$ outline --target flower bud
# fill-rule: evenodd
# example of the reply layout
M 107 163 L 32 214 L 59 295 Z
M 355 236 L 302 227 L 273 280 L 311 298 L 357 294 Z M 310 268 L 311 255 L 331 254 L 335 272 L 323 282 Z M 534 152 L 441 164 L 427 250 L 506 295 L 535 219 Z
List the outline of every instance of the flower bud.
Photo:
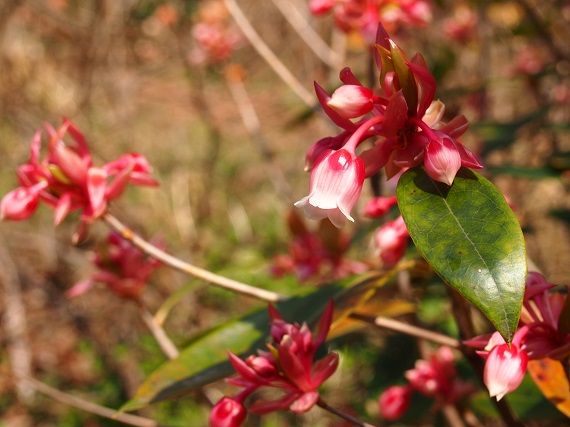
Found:
M 244 422 L 247 415 L 247 411 L 241 402 L 239 402 L 233 398 L 225 396 L 213 407 L 210 413 L 209 422 L 210 427 L 240 427 Z
M 461 166 L 461 157 L 454 144 L 448 139 L 442 139 L 441 141 L 433 140 L 428 144 L 425 150 L 424 165 L 429 176 L 435 180 L 451 186 L 457 172 Z
M 328 106 L 335 110 L 339 115 L 346 119 L 359 117 L 371 111 L 374 105 L 373 102 L 373 92 L 372 90 L 359 85 L 343 85 L 336 90 L 332 95 L 330 100 L 327 102 Z
M 36 210 L 38 203 L 38 198 L 39 192 L 47 186 L 47 182 L 42 182 L 30 187 L 19 187 L 5 195 L 0 203 L 0 219 L 5 220 L 20 221 L 29 218 Z
M 402 417 L 408 408 L 410 403 L 412 389 L 408 386 L 392 386 L 385 390 L 381 395 L 379 399 L 379 411 L 381 416 L 386 420 L 393 421 Z

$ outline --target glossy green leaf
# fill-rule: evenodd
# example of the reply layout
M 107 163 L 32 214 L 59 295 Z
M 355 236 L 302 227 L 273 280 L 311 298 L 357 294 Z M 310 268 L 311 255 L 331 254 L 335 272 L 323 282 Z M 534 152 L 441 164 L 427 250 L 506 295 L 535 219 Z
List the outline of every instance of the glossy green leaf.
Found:
M 265 347 L 269 333 L 269 318 L 267 308 L 261 307 L 251 313 L 210 330 L 195 338 L 180 354 L 178 358 L 167 362 L 150 375 L 137 391 L 136 395 L 122 407 L 120 411 L 131 411 L 152 403 L 176 397 L 189 392 L 195 388 L 205 385 L 230 375 L 234 372 L 228 360 L 228 351 L 238 354 L 250 354 Z M 339 284 L 330 284 L 294 297 L 275 306 L 287 321 L 308 322 L 319 316 L 330 298 L 345 290 L 347 285 Z
M 497 188 L 483 177 L 468 169 L 461 167 L 451 187 L 432 180 L 421 166 L 406 171 L 399 181 L 397 191 L 399 207 L 414 243 L 431 266 L 445 281 L 484 313 L 509 343 L 517 327 L 525 288 L 526 270 L 525 244 L 521 229 L 512 211 Z

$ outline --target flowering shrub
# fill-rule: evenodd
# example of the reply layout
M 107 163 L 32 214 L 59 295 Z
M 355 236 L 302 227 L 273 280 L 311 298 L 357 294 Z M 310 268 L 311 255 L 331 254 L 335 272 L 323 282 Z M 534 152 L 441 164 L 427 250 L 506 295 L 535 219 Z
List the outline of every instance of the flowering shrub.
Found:
M 154 227 L 167 227 L 174 206 L 176 234 L 182 236 L 196 263 L 209 263 L 232 275 L 231 262 L 242 262 L 240 275 L 257 286 L 226 277 L 165 252 L 165 243 L 145 240 L 115 216 L 115 201 L 123 196 L 128 185 L 157 186 L 150 164 L 141 154 L 127 153 L 97 167 L 83 133 L 67 118 L 57 130 L 49 124 L 32 136 L 29 161 L 17 169 L 19 185 L 0 201 L 0 217 L 5 220 L 24 221 L 32 216 L 41 202 L 54 209 L 55 226 L 77 211 L 79 215 L 75 243 L 87 242 L 87 228 L 99 223 L 112 229 L 105 242 L 97 243 L 91 260 L 95 270 L 66 291 L 67 297 L 77 297 L 100 283 L 131 304 L 128 310 L 115 310 L 116 298 L 103 303 L 117 318 L 104 319 L 92 330 L 106 336 L 94 346 L 110 361 L 115 358 L 114 344 L 145 342 L 127 332 L 123 316 L 139 315 L 166 359 L 117 412 L 67 395 L 33 379 L 32 373 L 50 372 L 77 359 L 56 333 L 48 338 L 66 358 L 55 363 L 48 357 L 38 358 L 37 370 L 17 371 L 26 360 L 22 313 L 19 291 L 29 289 L 29 273 L 11 272 L 10 255 L 0 252 L 0 280 L 6 288 L 6 334 L 17 391 L 25 404 L 27 386 L 73 406 L 134 425 L 170 424 L 125 413 L 148 404 L 183 397 L 212 403 L 202 412 L 186 400 L 175 407 L 188 409 L 182 424 L 237 427 L 248 424 L 248 418 L 268 417 L 268 423 L 307 425 L 335 423 L 325 417 L 339 417 L 351 425 L 371 426 L 360 418 L 379 417 L 431 426 L 435 412 L 451 425 L 486 425 L 488 420 L 472 395 L 484 384 L 506 426 L 519 426 L 508 395 L 517 391 L 527 373 L 561 413 L 570 416 L 570 333 L 568 289 L 558 289 L 540 274 L 528 271 L 526 246 L 522 230 L 505 196 L 491 182 L 498 163 L 488 140 L 509 146 L 504 140 L 536 116 L 549 125 L 544 132 L 567 130 L 558 120 L 567 94 L 567 56 L 528 5 L 529 22 L 538 26 L 536 46 L 547 46 L 548 53 L 517 42 L 515 64 L 496 67 L 524 83 L 538 109 L 528 118 L 493 126 L 486 120 L 476 126 L 474 154 L 463 143 L 469 124 L 465 115 L 489 119 L 494 109 L 476 78 L 481 69 L 450 73 L 453 49 L 469 50 L 489 37 L 477 26 L 482 15 L 487 26 L 496 19 L 523 40 L 521 3 L 493 4 L 477 15 L 463 2 L 454 5 L 452 17 L 434 12 L 435 4 L 422 0 L 311 0 L 306 5 L 315 16 L 333 15 L 334 23 L 344 33 L 360 33 L 365 60 L 355 51 L 346 57 L 337 51 L 344 37 L 336 32 L 332 48 L 312 29 L 306 15 L 287 0 L 270 2 L 323 63 L 313 69 L 307 60 L 303 70 L 340 71 L 340 88 L 314 83 L 315 99 L 285 63 L 296 63 L 299 49 L 272 20 L 252 27 L 247 13 L 265 17 L 266 2 L 251 3 L 244 13 L 236 0 L 211 0 L 197 3 L 149 2 L 132 11 L 119 1 L 113 8 L 101 7 L 103 21 L 141 20 L 140 34 L 130 53 L 130 31 L 104 45 L 106 30 L 69 38 L 94 41 L 81 55 L 83 76 L 96 86 L 100 63 L 115 63 L 117 58 L 171 61 L 177 54 L 196 90 L 190 94 L 196 111 L 208 126 L 205 133 L 200 120 L 198 135 L 209 134 L 210 140 L 165 147 L 161 138 L 153 140 L 174 172 L 169 199 L 148 201 L 159 218 Z M 263 132 L 276 130 L 270 108 L 258 116 L 254 105 L 266 97 L 281 108 L 286 99 L 277 85 L 264 86 L 264 71 L 249 49 L 243 57 L 255 71 L 233 62 L 232 53 L 245 39 L 308 107 L 331 125 L 328 136 L 304 133 L 274 145 Z M 314 141 L 305 154 L 305 167 L 310 172 L 309 193 L 293 204 L 295 190 L 280 163 L 289 141 Z M 265 244 L 256 253 L 254 240 L 262 235 L 282 244 L 280 230 L 273 230 L 259 212 L 281 215 L 284 209 L 293 209 L 288 218 L 291 239 L 286 250 Z M 158 266 L 166 266 L 196 279 L 182 285 L 175 281 L 147 296 L 149 277 Z M 559 154 L 539 176 L 567 176 L 565 138 L 552 138 L 557 144 L 535 150 Z M 261 168 L 235 128 L 230 107 L 235 107 L 263 161 Z M 193 76 L 193 66 L 225 64 L 226 92 L 212 90 L 220 67 L 210 67 Z M 46 275 L 44 299 L 52 304 L 56 290 L 47 288 L 56 272 L 58 283 L 67 279 L 64 269 L 55 268 Z M 438 18 L 438 38 L 424 42 L 415 32 L 428 24 Z M 425 54 L 407 55 L 388 33 L 401 34 L 403 43 L 415 42 Z M 111 99 L 130 91 L 128 72 L 116 80 Z M 269 180 L 280 198 L 269 202 L 256 190 Z M 46 6 L 54 15 L 75 8 L 75 2 L 53 2 Z M 9 58 L 7 70 L 17 84 L 20 71 L 17 58 Z M 130 140 L 138 139 L 133 128 L 111 113 Z M 234 166 L 220 161 L 231 150 L 243 157 Z M 260 205 L 252 214 L 240 197 L 246 193 Z M 436 96 L 436 79 L 446 83 L 438 95 L 452 99 L 447 108 Z M 57 77 L 57 100 L 65 98 L 65 79 Z M 205 283 L 231 293 L 230 299 L 210 292 Z M 85 103 L 106 98 L 97 91 L 85 94 Z M 149 211 L 133 210 L 139 228 Z M 183 321 L 166 321 L 173 311 L 184 313 Z M 237 192 L 236 197 L 213 200 L 225 190 Z M 377 329 L 398 333 L 401 344 L 391 345 L 392 336 Z M 168 85 L 155 91 L 166 97 L 173 96 Z M 268 256 L 275 256 L 269 269 L 259 263 Z M 76 24 L 56 27 L 72 35 Z M 232 227 L 221 225 L 220 206 Z M 34 236 L 15 234 L 27 246 Z M 107 339 L 121 325 L 118 342 Z M 160 122 L 160 132 L 167 138 L 169 127 Z M 189 56 L 181 44 L 193 40 Z M 536 170 L 514 169 L 536 178 Z M 299 213 L 319 223 L 306 225 Z M 89 32 L 98 29 L 99 19 L 93 19 Z M 222 186 L 218 174 L 223 170 L 228 178 Z M 192 159 L 192 171 L 186 170 L 186 155 Z M 360 218 L 359 200 L 368 200 Z M 290 273 L 297 280 L 274 280 Z M 484 47 L 484 58 L 498 56 Z M 42 49 L 20 49 L 41 56 Z M 442 36 L 454 42 L 440 47 Z M 549 84 L 557 93 L 541 93 Z M 232 397 L 224 395 L 233 387 L 239 389 Z M 215 317 L 223 312 L 224 322 L 216 324 Z M 290 50 L 273 52 L 274 44 Z M 90 303 L 105 295 L 91 294 Z M 75 311 L 86 307 L 79 298 Z M 434 402 L 426 413 L 426 398 Z M 320 314 L 315 331 L 309 328 Z

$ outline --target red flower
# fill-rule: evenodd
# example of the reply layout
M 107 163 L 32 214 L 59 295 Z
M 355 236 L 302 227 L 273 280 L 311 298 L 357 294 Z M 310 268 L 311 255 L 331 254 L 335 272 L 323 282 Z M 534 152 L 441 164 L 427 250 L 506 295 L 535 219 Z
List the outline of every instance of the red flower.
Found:
M 211 410 L 209 418 L 209 423 L 210 427 L 238 427 L 242 425 L 247 416 L 247 412 L 241 401 L 226 396 L 216 403 L 216 405 Z
M 391 386 L 382 393 L 378 401 L 380 414 L 385 420 L 393 421 L 402 417 L 407 410 L 410 404 L 413 389 L 409 386 Z
M 3 219 L 22 220 L 32 215 L 40 200 L 55 210 L 54 219 L 57 226 L 71 211 L 78 210 L 82 211 L 81 220 L 83 225 L 94 221 L 104 214 L 110 201 L 120 196 L 127 184 L 154 186 L 159 184 L 150 176 L 151 168 L 145 158 L 138 154 L 129 154 L 100 168 L 92 166 L 92 158 L 83 134 L 66 118 L 61 127 L 56 130 L 49 125 L 45 126 L 49 136 L 46 157 L 40 160 L 42 131 L 37 131 L 32 139 L 29 162 L 18 168 L 17 172 L 20 183 L 20 187 L 5 196 L 0 205 L 0 211 Z M 72 143 L 65 143 L 64 138 L 69 133 Z
M 161 264 L 156 260 L 148 257 L 138 249 L 125 240 L 117 232 L 111 232 L 107 239 L 106 245 L 99 250 L 93 257 L 93 262 L 98 269 L 90 278 L 79 282 L 67 291 L 67 296 L 71 298 L 85 293 L 97 283 L 103 283 L 113 292 L 119 296 L 125 298 L 138 299 L 142 291 L 148 282 L 152 273 Z M 155 242 L 155 245 L 161 248 L 165 246 Z
M 318 348 L 324 341 L 328 333 L 332 319 L 333 305 L 331 301 L 325 309 L 320 321 L 317 334 L 315 338 L 306 324 L 300 325 L 287 323 L 274 308 L 270 306 L 271 329 L 272 343 L 268 345 L 269 351 L 259 351 L 257 355 L 249 356 L 245 361 L 229 352 L 230 361 L 238 373 L 238 377 L 227 379 L 228 382 L 244 389 L 239 395 L 237 399 L 241 402 L 254 391 L 262 387 L 271 387 L 282 391 L 283 395 L 276 400 L 255 402 L 247 409 L 252 413 L 263 414 L 279 410 L 289 410 L 295 413 L 303 413 L 309 410 L 317 403 L 319 396 L 318 387 L 333 374 L 338 366 L 338 355 L 331 353 L 319 360 L 315 361 L 315 355 Z

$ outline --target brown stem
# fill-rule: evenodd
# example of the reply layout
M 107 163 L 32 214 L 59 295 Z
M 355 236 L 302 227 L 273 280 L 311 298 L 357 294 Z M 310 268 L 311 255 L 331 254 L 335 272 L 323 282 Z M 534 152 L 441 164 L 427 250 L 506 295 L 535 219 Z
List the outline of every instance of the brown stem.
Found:
M 141 427 L 157 427 L 158 423 L 153 420 L 130 414 L 120 413 L 115 410 L 92 403 L 71 395 L 67 394 L 33 378 L 29 377 L 19 378 L 26 382 L 37 391 L 46 395 L 53 399 L 65 404 L 93 414 L 134 426 Z
M 252 46 L 281 79 L 286 84 L 290 87 L 293 91 L 307 106 L 312 108 L 314 105 L 314 97 L 293 75 L 290 71 L 279 59 L 276 54 L 272 51 L 255 30 L 235 0 L 225 0 L 225 5 L 239 27 Z
M 352 313 L 349 317 L 372 324 L 378 327 L 402 333 L 421 339 L 427 340 L 436 343 L 436 344 L 448 346 L 457 349 L 461 347 L 461 343 L 458 340 L 440 333 L 434 332 L 390 318 L 382 316 L 373 316 L 357 313 Z
M 357 426 L 362 427 L 376 427 L 375 425 L 367 423 L 340 410 L 330 406 L 323 400 L 320 397 L 316 404 L 322 408 Z
M 167 335 L 165 331 L 162 327 L 158 325 L 151 313 L 145 308 L 141 305 L 139 305 L 139 311 L 143 321 L 144 321 L 148 328 L 159 345 L 162 351 L 167 358 L 172 360 L 179 356 L 179 352 L 177 348 Z
M 169 254 L 153 245 L 142 238 L 112 215 L 109 213 L 105 213 L 102 218 L 111 228 L 118 232 L 121 236 L 143 252 L 167 265 L 184 273 L 206 281 L 216 286 L 247 296 L 268 302 L 277 302 L 287 300 L 286 296 L 278 294 L 274 292 L 258 288 L 216 274 L 209 271 L 185 262 Z

